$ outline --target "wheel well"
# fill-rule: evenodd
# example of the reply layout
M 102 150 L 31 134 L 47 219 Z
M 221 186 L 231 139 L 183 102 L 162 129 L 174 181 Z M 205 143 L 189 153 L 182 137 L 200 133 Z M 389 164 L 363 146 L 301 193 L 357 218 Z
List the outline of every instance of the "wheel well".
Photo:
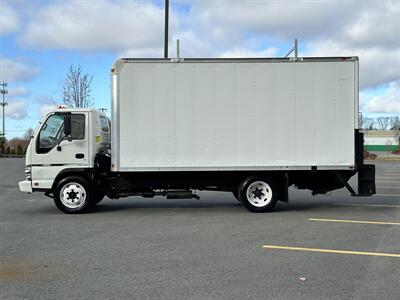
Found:
M 82 168 L 72 168 L 70 169 L 65 169 L 60 172 L 56 177 L 53 183 L 51 190 L 54 191 L 54 190 L 59 182 L 65 178 L 68 177 L 73 176 L 77 176 L 82 177 L 90 182 L 91 180 L 91 173 L 89 170 Z
M 268 179 L 273 181 L 275 185 L 277 196 L 279 201 L 288 202 L 289 200 L 288 192 L 289 184 L 289 178 L 287 172 L 264 172 L 260 173 L 257 173 L 253 174 L 248 177 L 243 179 L 244 180 L 248 180 L 256 178 L 268 180 Z

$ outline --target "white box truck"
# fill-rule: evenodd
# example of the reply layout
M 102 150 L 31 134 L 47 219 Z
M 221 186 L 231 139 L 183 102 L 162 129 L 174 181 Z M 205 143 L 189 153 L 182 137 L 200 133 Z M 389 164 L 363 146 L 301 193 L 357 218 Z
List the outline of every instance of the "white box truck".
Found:
M 309 189 L 315 194 L 345 187 L 354 195 L 368 196 L 375 193 L 375 166 L 363 164 L 363 137 L 358 128 L 358 57 L 340 57 L 316 58 L 293 60 L 288 58 L 236 59 L 118 59 L 111 69 L 112 102 L 111 121 L 100 111 L 89 109 L 58 109 L 45 116 L 30 142 L 26 156 L 26 180 L 19 183 L 22 192 L 42 191 L 53 198 L 58 208 L 67 213 L 77 213 L 92 207 L 106 196 L 113 199 L 129 196 L 152 197 L 160 194 L 170 198 L 198 198 L 196 190 L 212 190 L 229 192 L 252 212 L 271 211 L 278 200 L 288 201 L 288 187 L 293 185 L 301 189 Z M 358 192 L 354 191 L 347 181 L 358 172 Z

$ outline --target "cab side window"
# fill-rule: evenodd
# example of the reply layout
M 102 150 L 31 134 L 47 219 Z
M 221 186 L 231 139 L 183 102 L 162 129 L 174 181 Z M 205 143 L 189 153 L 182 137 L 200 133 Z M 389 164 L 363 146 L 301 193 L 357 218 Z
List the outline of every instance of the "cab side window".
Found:
M 102 132 L 109 132 L 109 126 L 108 122 L 106 118 L 102 116 L 100 116 L 100 123 Z
M 71 117 L 71 136 L 73 140 L 80 140 L 85 139 L 85 115 L 83 114 L 72 114 Z

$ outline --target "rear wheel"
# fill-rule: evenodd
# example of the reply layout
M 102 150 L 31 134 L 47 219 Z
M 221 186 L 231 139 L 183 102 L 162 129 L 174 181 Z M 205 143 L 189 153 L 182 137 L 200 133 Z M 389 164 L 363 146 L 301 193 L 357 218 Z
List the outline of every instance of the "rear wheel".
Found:
M 54 201 L 56 205 L 59 209 L 65 213 L 79 213 L 86 210 L 92 206 L 93 196 L 92 190 L 91 190 L 87 180 L 82 177 L 78 176 L 71 176 L 65 178 L 58 183 L 55 189 L 54 194 Z
M 275 206 L 277 202 L 277 190 L 275 182 L 271 179 L 251 177 L 249 177 L 242 182 L 239 187 L 238 194 L 239 192 L 239 198 L 242 203 L 249 211 L 256 212 L 261 212 L 272 211 Z

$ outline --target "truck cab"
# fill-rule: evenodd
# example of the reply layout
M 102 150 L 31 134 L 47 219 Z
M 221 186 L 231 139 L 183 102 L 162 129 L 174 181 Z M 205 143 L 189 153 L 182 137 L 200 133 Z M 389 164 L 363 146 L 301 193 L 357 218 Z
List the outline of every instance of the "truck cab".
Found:
M 40 122 L 32 137 L 26 152 L 26 166 L 25 168 L 26 180 L 19 182 L 19 186 L 21 191 L 30 193 L 35 191 L 39 191 L 51 194 L 60 178 L 91 170 L 94 168 L 96 154 L 103 152 L 107 152 L 110 148 L 111 135 L 110 134 L 110 120 L 105 114 L 97 110 L 92 109 L 72 108 L 59 108 L 47 114 Z M 69 192 L 73 194 L 74 189 L 69 186 Z

